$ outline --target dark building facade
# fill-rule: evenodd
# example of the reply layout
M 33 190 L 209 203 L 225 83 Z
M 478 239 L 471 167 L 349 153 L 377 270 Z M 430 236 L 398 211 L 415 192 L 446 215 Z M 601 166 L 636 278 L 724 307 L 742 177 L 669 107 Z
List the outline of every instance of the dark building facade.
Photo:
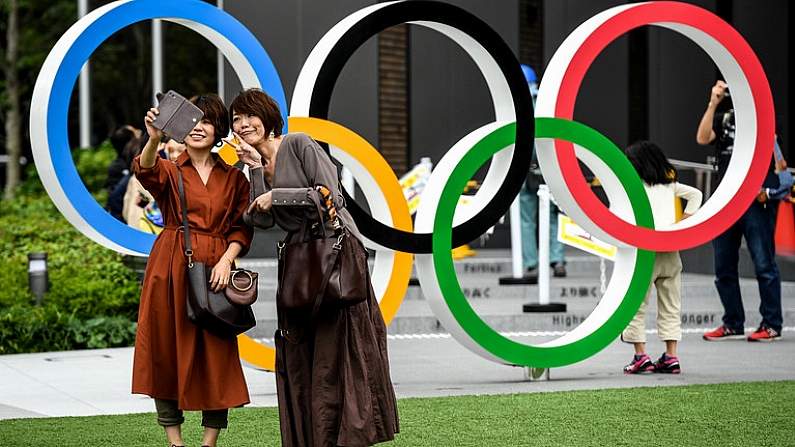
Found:
M 426 155 L 436 163 L 453 144 L 468 133 L 494 119 L 492 101 L 484 79 L 468 55 L 447 37 L 419 25 L 403 25 L 390 28 L 360 47 L 345 66 L 332 96 L 329 118 L 357 132 L 379 149 L 399 177 Z M 622 148 L 638 138 L 658 141 L 672 159 L 704 164 L 712 150 L 695 144 L 696 129 L 707 104 L 711 87 L 719 76 L 714 63 L 699 46 L 676 32 L 656 26 L 646 26 L 626 33 L 609 45 L 590 67 L 578 93 L 574 119 L 597 129 Z M 289 103 L 299 70 L 317 41 L 340 20 L 373 2 L 358 0 L 296 0 L 288 2 L 230 1 L 224 8 L 251 29 L 268 51 L 279 72 Z M 564 39 L 584 21 L 610 7 L 628 3 L 611 0 L 502 0 L 493 3 L 476 0 L 453 0 L 449 2 L 471 12 L 498 32 L 523 64 L 532 66 L 543 83 L 544 68 Z M 786 0 L 694 0 L 686 1 L 713 12 L 737 29 L 753 48 L 766 71 L 775 102 L 777 129 L 785 143 L 784 154 L 791 161 L 794 153 L 790 148 L 791 96 L 788 79 L 791 50 L 788 37 L 793 10 Z M 241 87 L 229 69 L 225 94 L 228 99 Z M 504 247 L 507 239 L 496 234 L 491 243 Z M 685 182 L 694 182 L 685 172 Z

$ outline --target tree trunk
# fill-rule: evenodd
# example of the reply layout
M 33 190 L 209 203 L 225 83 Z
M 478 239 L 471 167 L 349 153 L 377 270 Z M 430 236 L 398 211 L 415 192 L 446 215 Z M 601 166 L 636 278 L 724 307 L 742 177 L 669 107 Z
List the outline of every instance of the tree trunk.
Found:
M 20 91 L 18 72 L 17 68 L 18 62 L 19 33 L 18 20 L 19 0 L 9 0 L 8 6 L 7 41 L 7 50 L 4 70 L 6 78 L 6 92 L 8 96 L 9 108 L 6 115 L 6 142 L 5 146 L 8 159 L 6 166 L 5 198 L 12 198 L 21 181 L 21 170 L 20 166 L 21 150 L 21 124 Z

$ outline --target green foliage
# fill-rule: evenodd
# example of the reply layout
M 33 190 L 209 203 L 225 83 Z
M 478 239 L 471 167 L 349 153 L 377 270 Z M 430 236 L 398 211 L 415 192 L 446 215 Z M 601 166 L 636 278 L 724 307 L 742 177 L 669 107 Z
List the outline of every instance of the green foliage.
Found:
M 782 397 L 795 395 L 795 381 L 784 381 L 558 392 L 485 396 L 468 396 L 402 399 L 398 401 L 400 432 L 385 447 L 445 447 L 520 446 L 524 447 L 585 446 L 664 446 L 672 444 L 697 447 L 728 445 L 735 446 L 793 446 L 792 423 L 795 418 L 795 406 L 782 403 Z M 30 447 L 43 445 L 108 447 L 120 445 L 162 445 L 166 438 L 153 413 L 87 417 L 14 419 L 0 421 L 0 445 L 8 447 Z M 218 446 L 277 447 L 281 445 L 277 407 L 230 409 L 228 429 L 222 431 Z M 202 435 L 201 412 L 186 412 L 182 433 L 187 445 L 199 445 Z M 776 411 L 754 411 L 755 408 L 774 408 Z
M 98 202 L 104 204 L 107 200 L 107 192 L 102 188 L 107 177 L 107 168 L 117 155 L 109 140 L 105 140 L 95 149 L 72 149 L 72 157 L 77 171 L 86 188 Z M 26 177 L 20 186 L 17 195 L 22 196 L 40 196 L 46 194 L 37 170 L 35 164 L 30 164 L 26 170 Z M 16 206 L 11 203 L 6 206 Z
M 116 152 L 109 140 L 105 140 L 95 149 L 78 149 L 72 151 L 72 158 L 84 184 L 89 191 L 95 194 L 103 190 L 103 186 L 107 176 L 107 169 L 109 165 L 117 156 Z
M 85 345 L 85 347 L 95 349 L 125 346 L 132 345 L 134 341 L 137 327 L 137 323 L 132 322 L 128 319 L 121 317 L 97 317 L 89 320 L 82 324 L 74 324 L 69 328 L 73 335 L 76 343 Z
M 0 288 L 0 354 L 108 347 L 131 345 L 134 341 L 138 305 L 141 289 L 138 274 L 126 265 L 127 257 L 97 244 L 82 234 L 63 217 L 43 190 L 39 178 L 31 174 L 21 186 L 16 198 L 0 200 L 0 250 L 3 254 L 0 282 L 4 287 Z M 108 164 L 116 154 L 113 148 L 108 145 L 97 149 L 74 150 L 75 167 L 90 191 L 102 191 Z M 47 252 L 49 290 L 43 297 L 41 306 L 35 306 L 35 298 L 29 290 L 27 276 L 28 253 Z M 94 197 L 105 198 L 102 192 Z
M 19 304 L 7 308 L 0 313 L 0 355 L 5 354 L 58 351 L 78 349 L 88 349 L 127 346 L 134 344 L 137 323 L 123 316 L 105 317 L 96 317 L 85 321 L 59 310 L 57 306 L 48 303 L 41 306 L 34 306 Z

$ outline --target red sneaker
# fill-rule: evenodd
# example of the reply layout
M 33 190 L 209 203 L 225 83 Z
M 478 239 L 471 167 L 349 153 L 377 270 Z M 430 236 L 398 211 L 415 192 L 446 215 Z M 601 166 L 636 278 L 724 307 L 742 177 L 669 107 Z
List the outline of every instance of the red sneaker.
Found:
M 735 340 L 740 340 L 745 338 L 745 337 L 742 331 L 736 331 L 726 326 L 723 326 L 713 331 L 708 332 L 703 335 L 703 339 L 710 341 Z
M 764 342 L 777 341 L 781 339 L 781 333 L 767 326 L 762 325 L 757 331 L 748 336 L 747 341 Z

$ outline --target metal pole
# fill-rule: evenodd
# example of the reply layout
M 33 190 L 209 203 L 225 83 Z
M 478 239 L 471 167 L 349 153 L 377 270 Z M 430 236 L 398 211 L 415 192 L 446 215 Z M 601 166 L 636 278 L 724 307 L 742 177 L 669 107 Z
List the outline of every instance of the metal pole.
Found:
M 219 50 L 217 50 L 217 92 L 221 99 L 225 102 L 225 96 L 224 92 L 225 84 L 225 76 L 224 69 L 225 65 L 224 63 L 225 59 L 223 53 Z M 224 9 L 224 0 L 217 0 L 217 7 L 222 10 Z
M 524 269 L 522 252 L 521 217 L 521 203 L 520 195 L 517 195 L 510 207 L 509 216 L 511 243 L 511 275 L 499 278 L 499 285 L 525 285 L 536 284 L 537 280 L 536 276 L 524 276 Z
M 549 305 L 549 290 L 550 284 L 549 279 L 550 261 L 549 263 L 550 239 L 550 196 L 547 184 L 541 184 L 537 194 L 539 198 L 539 205 L 538 218 L 539 222 L 538 231 L 538 279 L 539 305 Z
M 153 100 L 152 104 L 156 106 L 157 102 L 156 94 L 159 92 L 163 92 L 163 62 L 162 39 L 162 20 L 158 19 L 152 19 L 152 83 L 153 89 L 152 96 Z
M 511 243 L 512 277 L 517 279 L 523 277 L 522 243 L 521 234 L 521 225 L 520 202 L 518 194 L 510 206 L 509 216 Z
M 80 71 L 79 82 L 79 98 L 80 120 L 80 148 L 86 148 L 91 146 L 91 119 L 90 86 L 90 73 L 89 62 L 87 59 Z M 88 0 L 78 0 L 78 20 L 88 13 Z
M 567 307 L 565 303 L 550 303 L 550 278 L 549 280 L 550 263 L 549 258 L 550 254 L 550 206 L 551 196 L 547 184 L 541 184 L 537 194 L 539 198 L 538 202 L 538 285 L 539 303 L 530 303 L 523 305 L 523 312 L 566 312 Z

